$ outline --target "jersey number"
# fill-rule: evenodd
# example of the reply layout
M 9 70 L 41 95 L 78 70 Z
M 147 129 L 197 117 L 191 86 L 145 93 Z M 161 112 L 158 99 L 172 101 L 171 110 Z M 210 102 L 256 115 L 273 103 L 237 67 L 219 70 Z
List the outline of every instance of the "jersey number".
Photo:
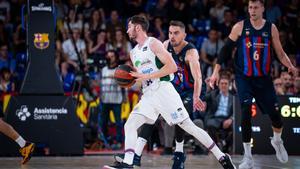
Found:
M 148 86 L 152 84 L 153 83 L 151 79 L 150 79 L 146 81 L 146 85 Z
M 253 55 L 253 57 L 255 61 L 259 60 L 260 57 L 258 51 L 256 50 Z

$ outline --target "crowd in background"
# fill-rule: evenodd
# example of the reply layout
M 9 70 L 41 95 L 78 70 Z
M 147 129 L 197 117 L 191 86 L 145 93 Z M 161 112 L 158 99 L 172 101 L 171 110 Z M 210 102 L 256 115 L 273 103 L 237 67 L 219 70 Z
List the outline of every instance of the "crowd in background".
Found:
M 120 64 L 130 63 L 129 52 L 135 44 L 129 41 L 126 32 L 126 21 L 128 17 L 137 14 L 145 15 L 150 21 L 149 36 L 153 36 L 164 42 L 168 37 L 168 23 L 172 20 L 179 20 L 185 22 L 187 35 L 186 40 L 194 43 L 199 52 L 203 79 L 211 75 L 217 57 L 232 27 L 237 21 L 247 18 L 247 0 L 109 0 L 70 0 L 66 1 L 60 0 L 55 0 L 55 7 L 57 22 L 55 37 L 55 65 L 61 77 L 65 92 L 70 92 L 76 81 L 76 72 L 82 68 L 89 73 L 94 94 L 101 99 L 99 125 L 106 139 L 118 149 L 122 147 L 123 135 L 122 130 L 123 120 L 120 116 L 122 103 L 127 101 L 131 91 L 139 91 L 135 87 L 126 91 L 113 84 L 111 70 Z M 26 4 L 26 0 L 0 0 L 0 90 L 1 94 L 5 93 L 18 92 L 25 74 L 28 59 L 26 55 L 26 33 L 21 24 L 21 6 Z M 294 65 L 300 66 L 300 28 L 300 0 L 267 0 L 265 6 L 265 18 L 275 24 L 279 28 L 280 40 L 284 49 Z M 220 92 L 212 91 L 208 88 L 206 99 L 208 110 L 196 118 L 203 120 L 204 126 L 215 141 L 226 148 L 231 142 L 225 143 L 231 135 L 229 130 L 232 114 L 230 104 L 222 105 L 227 107 L 228 113 L 219 116 L 214 107 L 219 105 L 214 99 L 219 93 L 228 92 L 233 95 L 235 94 L 234 78 L 232 74 L 233 62 L 231 60 L 222 66 L 226 75 L 220 82 Z M 274 80 L 274 86 L 278 95 L 300 95 L 300 77 L 292 77 L 276 58 L 272 66 L 273 70 L 271 74 Z M 110 136 L 107 127 L 110 120 L 108 114 L 111 109 L 114 113 L 117 128 L 115 136 Z M 74 38 L 79 54 L 75 52 L 73 43 L 69 37 Z M 220 117 L 223 125 L 216 125 L 216 119 Z M 223 137 L 219 130 L 226 131 L 227 135 Z M 276 57 L 274 51 L 272 56 Z M 235 50 L 232 54 L 233 58 Z

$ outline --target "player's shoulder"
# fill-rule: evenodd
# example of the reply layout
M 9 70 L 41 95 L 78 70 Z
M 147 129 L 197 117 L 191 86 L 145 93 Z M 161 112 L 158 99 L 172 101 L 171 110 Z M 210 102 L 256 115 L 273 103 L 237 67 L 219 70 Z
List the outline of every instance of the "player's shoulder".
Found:
M 169 44 L 170 40 L 168 39 L 167 41 L 166 39 L 163 43 L 164 47 L 167 48 Z

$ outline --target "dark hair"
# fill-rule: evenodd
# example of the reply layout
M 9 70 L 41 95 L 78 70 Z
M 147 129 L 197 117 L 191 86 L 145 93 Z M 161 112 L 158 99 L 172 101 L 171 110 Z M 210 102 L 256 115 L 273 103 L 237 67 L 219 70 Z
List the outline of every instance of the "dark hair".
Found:
M 131 22 L 133 24 L 137 24 L 141 25 L 142 29 L 147 32 L 149 28 L 149 22 L 147 18 L 141 15 L 135 15 L 133 16 L 128 19 L 128 23 Z
M 249 0 L 248 3 L 250 2 L 254 2 L 258 1 L 264 5 L 265 4 L 265 0 Z
M 173 26 L 177 26 L 185 30 L 185 26 L 183 22 L 177 20 L 173 20 L 169 22 L 171 23 L 168 25 Z

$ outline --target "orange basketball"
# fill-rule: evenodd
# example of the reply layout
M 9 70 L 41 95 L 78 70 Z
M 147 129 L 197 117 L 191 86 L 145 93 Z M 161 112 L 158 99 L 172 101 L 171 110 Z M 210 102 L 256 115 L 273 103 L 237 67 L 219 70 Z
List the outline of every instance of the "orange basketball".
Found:
M 135 78 L 129 74 L 129 73 L 134 70 L 133 69 L 131 66 L 127 65 L 119 65 L 115 71 L 114 76 L 115 79 L 118 85 L 122 86 L 120 87 L 128 88 L 132 86 L 135 82 Z

